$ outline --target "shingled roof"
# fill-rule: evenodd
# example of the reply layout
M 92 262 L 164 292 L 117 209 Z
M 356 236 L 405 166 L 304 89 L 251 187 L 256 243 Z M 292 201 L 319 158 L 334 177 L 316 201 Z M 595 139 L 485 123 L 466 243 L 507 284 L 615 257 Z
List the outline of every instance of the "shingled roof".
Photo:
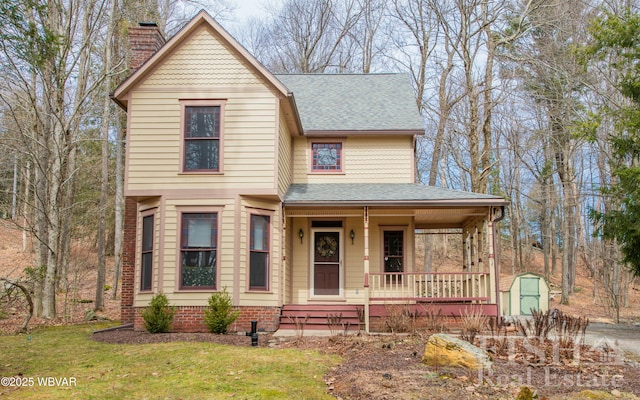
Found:
M 292 74 L 275 76 L 293 93 L 305 134 L 317 131 L 356 131 L 375 132 L 380 131 L 413 134 L 424 134 L 424 126 L 418 110 L 415 96 L 408 75 L 404 74 Z
M 468 204 L 487 206 L 491 205 L 498 206 L 508 204 L 505 200 L 498 196 L 468 192 L 411 183 L 382 183 L 378 184 L 352 183 L 333 183 L 329 184 L 292 184 L 285 196 L 284 203 L 288 205 L 312 205 L 325 204 L 331 205 L 364 204 L 388 204 L 399 205 L 403 203 L 409 205 L 441 205 L 445 202 L 448 206 Z

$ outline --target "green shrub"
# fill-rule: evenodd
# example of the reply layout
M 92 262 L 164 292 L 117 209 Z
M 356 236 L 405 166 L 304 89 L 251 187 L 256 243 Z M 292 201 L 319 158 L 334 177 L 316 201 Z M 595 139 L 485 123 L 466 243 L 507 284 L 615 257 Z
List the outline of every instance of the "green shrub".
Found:
M 149 306 L 143 311 L 142 316 L 144 320 L 146 330 L 151 333 L 161 333 L 169 331 L 175 313 L 175 309 L 169 305 L 167 297 L 162 293 L 161 293 L 154 296 L 151 301 Z
M 226 333 L 228 328 L 238 317 L 240 313 L 236 310 L 233 310 L 233 306 L 231 298 L 224 287 L 222 292 L 215 293 L 208 299 L 208 307 L 205 311 L 204 321 L 209 330 L 213 333 L 218 334 Z

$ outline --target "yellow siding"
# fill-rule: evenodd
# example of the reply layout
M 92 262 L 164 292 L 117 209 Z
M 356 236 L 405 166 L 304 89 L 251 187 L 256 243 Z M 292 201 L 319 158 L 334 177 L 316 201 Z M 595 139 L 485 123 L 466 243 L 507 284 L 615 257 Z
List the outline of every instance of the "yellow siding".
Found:
M 158 290 L 158 283 L 161 243 L 160 238 L 161 220 L 160 213 L 156 212 L 161 202 L 157 197 L 146 201 L 139 204 L 138 211 L 147 215 L 154 215 L 153 247 L 154 251 L 152 274 L 152 289 L 155 294 Z M 134 279 L 134 289 L 136 305 L 146 306 L 154 294 L 146 292 L 141 294 L 139 293 L 141 282 L 141 263 L 142 223 L 142 218 L 139 214 L 139 218 L 137 219 L 136 236 L 135 274 Z
M 238 58 L 230 47 L 225 46 L 217 35 L 203 26 L 195 32 L 164 62 L 149 76 L 140 87 L 145 88 L 172 86 L 194 86 L 201 87 L 205 86 L 254 85 L 262 85 L 261 80 L 249 70 L 247 65 Z M 212 70 L 216 72 L 212 74 Z
M 180 235 L 178 230 L 180 210 L 201 211 L 218 210 L 219 228 L 217 267 L 219 289 L 226 288 L 231 295 L 239 299 L 239 305 L 246 306 L 258 304 L 266 306 L 278 306 L 282 255 L 281 248 L 281 211 L 278 203 L 261 202 L 252 200 L 242 201 L 240 210 L 236 210 L 236 199 L 199 200 L 180 199 L 164 201 L 164 220 L 161 222 L 160 213 L 156 213 L 156 233 L 164 229 L 164 241 L 160 242 L 159 234 L 155 237 L 156 250 L 155 259 L 157 264 L 154 268 L 154 293 L 162 292 L 166 294 L 172 305 L 181 306 L 205 306 L 213 291 L 182 291 L 178 290 L 179 280 L 179 245 Z M 251 210 L 272 210 L 271 251 L 271 289 L 268 293 L 248 292 L 247 287 L 249 237 L 248 232 L 249 214 Z M 136 294 L 135 306 L 146 306 L 152 294 Z M 139 288 L 140 270 L 140 255 L 137 254 L 136 288 Z M 162 268 L 162 281 L 159 288 L 156 284 L 160 268 Z M 237 227 L 236 212 L 241 212 L 240 223 Z M 137 234 L 141 235 L 141 226 Z
M 292 139 L 283 114 L 280 113 L 279 133 L 278 166 L 278 193 L 282 196 L 285 194 L 292 180 Z
M 384 264 L 382 258 L 382 240 L 383 242 L 382 232 L 384 229 L 399 230 L 406 227 L 404 236 L 405 248 L 405 272 L 411 272 L 415 271 L 415 260 L 413 259 L 414 253 L 414 233 L 411 217 L 373 217 L 370 219 L 369 234 L 370 258 L 370 272 L 375 273 L 384 272 Z
M 239 271 L 239 306 L 254 306 L 259 303 L 262 306 L 278 306 L 279 292 L 280 288 L 279 284 L 281 271 L 281 264 L 282 260 L 280 231 L 281 227 L 281 215 L 279 203 L 274 203 L 251 200 L 242 201 L 243 211 L 240 224 L 237 228 L 240 232 L 239 249 L 239 259 L 236 264 Z M 263 293 L 254 291 L 250 292 L 247 290 L 248 286 L 249 262 L 248 258 L 249 254 L 249 216 L 252 210 L 261 211 L 272 211 L 271 218 L 271 227 L 270 238 L 271 242 L 270 267 L 270 291 Z
M 344 220 L 343 227 L 344 242 L 343 246 L 344 278 L 344 302 L 354 304 L 362 304 L 364 300 L 364 242 L 363 221 L 361 217 L 349 217 Z M 291 228 L 286 228 L 295 236 L 292 242 L 292 265 L 293 273 L 291 278 L 292 296 L 289 302 L 293 304 L 306 304 L 310 297 L 310 254 L 311 222 L 305 218 L 292 218 L 290 224 Z M 388 226 L 399 227 L 406 227 L 405 242 L 405 253 L 406 271 L 410 272 L 415 270 L 414 250 L 413 245 L 414 238 L 411 217 L 391 217 L 381 218 L 375 217 L 370 220 L 369 242 L 370 248 L 370 272 L 382 272 L 381 248 L 382 244 L 381 233 L 383 228 Z M 301 228 L 305 235 L 301 244 L 296 234 Z M 354 230 L 355 237 L 352 245 L 349 235 L 350 229 Z
M 363 225 L 363 217 L 346 218 L 345 229 L 345 244 L 344 248 L 345 276 L 345 295 L 347 303 L 363 304 L 364 300 L 364 248 L 363 233 L 362 229 Z M 352 228 L 354 231 L 355 237 L 352 245 L 349 233 Z
M 292 256 L 290 262 L 292 265 L 292 272 L 291 281 L 292 289 L 290 302 L 293 304 L 306 304 L 309 297 L 309 262 L 309 226 L 305 218 L 292 218 L 292 224 L 288 230 L 296 237 L 292 241 L 292 249 L 291 247 Z M 298 233 L 301 228 L 306 235 L 301 241 L 298 237 Z
M 199 175 L 180 174 L 181 108 L 179 99 L 196 98 L 193 94 L 186 90 L 182 92 L 163 91 L 159 92 L 136 92 L 133 96 L 130 108 L 130 128 L 128 158 L 129 156 L 127 190 L 164 189 L 195 189 L 215 187 L 221 189 L 250 187 L 274 189 L 275 152 L 275 132 L 277 101 L 270 93 L 265 91 L 253 93 L 217 93 L 208 96 L 198 95 L 198 98 L 227 98 L 223 124 L 222 166 L 224 174 L 218 175 Z M 165 106 L 155 110 L 152 104 L 161 104 Z
M 179 253 L 178 247 L 179 243 L 178 221 L 180 207 L 208 207 L 212 210 L 219 210 L 218 216 L 219 224 L 219 246 L 217 250 L 217 265 L 220 276 L 218 282 L 220 287 L 232 288 L 233 282 L 233 268 L 225 267 L 234 265 L 234 212 L 235 206 L 234 199 L 220 199 L 207 201 L 199 200 L 166 200 L 165 205 L 165 220 L 159 223 L 164 230 L 164 242 L 161 248 L 163 261 L 161 266 L 163 275 L 160 291 L 166 294 L 171 304 L 178 306 L 205 306 L 210 295 L 210 291 L 178 291 Z M 146 306 L 145 299 L 141 296 L 136 296 L 136 306 Z
M 276 150 L 278 130 L 278 100 L 269 88 L 242 62 L 209 31 L 202 27 L 189 38 L 138 86 L 132 90 L 129 102 L 127 191 L 202 189 L 237 189 L 248 188 L 276 190 Z M 224 174 L 181 174 L 180 158 L 181 140 L 181 100 L 194 100 L 199 99 L 224 100 L 224 113 L 222 125 L 221 167 Z
M 413 138 L 404 136 L 386 137 L 367 136 L 369 137 L 349 137 L 344 140 L 343 149 L 343 174 L 337 174 L 310 173 L 310 142 L 330 141 L 332 139 L 318 139 L 296 138 L 294 142 L 294 183 L 413 183 Z

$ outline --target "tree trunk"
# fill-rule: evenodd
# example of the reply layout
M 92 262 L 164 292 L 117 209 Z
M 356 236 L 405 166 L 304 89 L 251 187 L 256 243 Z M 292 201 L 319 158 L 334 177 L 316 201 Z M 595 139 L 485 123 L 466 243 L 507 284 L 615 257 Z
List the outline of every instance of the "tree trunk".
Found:
M 124 163 L 123 156 L 123 147 L 124 139 L 121 126 L 119 123 L 119 118 L 116 118 L 117 122 L 116 130 L 117 134 L 115 164 L 116 162 L 115 184 L 116 188 L 115 199 L 115 227 L 114 250 L 114 266 L 112 290 L 111 298 L 116 300 L 122 268 L 123 231 L 124 197 L 124 174 L 123 167 Z
M 23 201 L 22 208 L 23 206 L 22 217 L 22 250 L 23 252 L 27 251 L 28 247 L 28 239 L 27 232 L 31 230 L 29 227 L 29 207 L 31 187 L 31 162 L 27 161 L 25 166 L 24 177 L 24 184 Z
M 98 243 L 98 262 L 96 286 L 95 304 L 94 311 L 100 311 L 104 309 L 104 291 L 106 280 L 106 226 L 109 183 L 109 129 L 111 117 L 111 102 L 108 96 L 105 95 L 103 99 L 102 120 L 100 131 L 101 147 L 101 186 L 99 203 L 98 226 L 97 239 Z M 104 93 L 109 93 L 111 89 L 112 42 L 113 29 L 117 7 L 117 0 L 112 0 L 104 50 L 104 70 L 105 78 L 103 84 L 105 89 Z

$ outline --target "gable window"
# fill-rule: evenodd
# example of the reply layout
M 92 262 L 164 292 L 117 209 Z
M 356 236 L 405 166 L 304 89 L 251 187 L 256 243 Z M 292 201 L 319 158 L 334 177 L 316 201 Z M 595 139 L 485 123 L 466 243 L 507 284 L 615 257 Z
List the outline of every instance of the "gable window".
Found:
M 222 122 L 223 106 L 217 102 L 199 100 L 193 101 L 185 102 L 183 110 L 183 142 L 182 167 L 184 172 L 221 172 L 221 156 Z
M 250 218 L 250 255 L 249 278 L 249 290 L 268 290 L 269 274 L 269 242 L 270 220 L 270 216 L 252 214 Z
M 384 260 L 384 273 L 400 273 L 404 272 L 404 231 L 400 230 L 385 230 L 383 236 Z
M 154 224 L 154 215 L 149 215 L 144 217 L 143 216 L 142 225 L 141 274 L 140 289 L 142 291 L 151 291 L 152 289 L 153 250 Z
M 217 220 L 217 213 L 183 213 L 181 222 L 180 275 L 180 289 L 216 289 L 217 274 L 217 233 L 218 229 Z
M 315 172 L 342 172 L 342 164 L 343 160 L 342 147 L 342 142 L 331 143 L 325 142 L 315 142 L 311 144 L 312 156 L 312 162 L 311 169 Z

